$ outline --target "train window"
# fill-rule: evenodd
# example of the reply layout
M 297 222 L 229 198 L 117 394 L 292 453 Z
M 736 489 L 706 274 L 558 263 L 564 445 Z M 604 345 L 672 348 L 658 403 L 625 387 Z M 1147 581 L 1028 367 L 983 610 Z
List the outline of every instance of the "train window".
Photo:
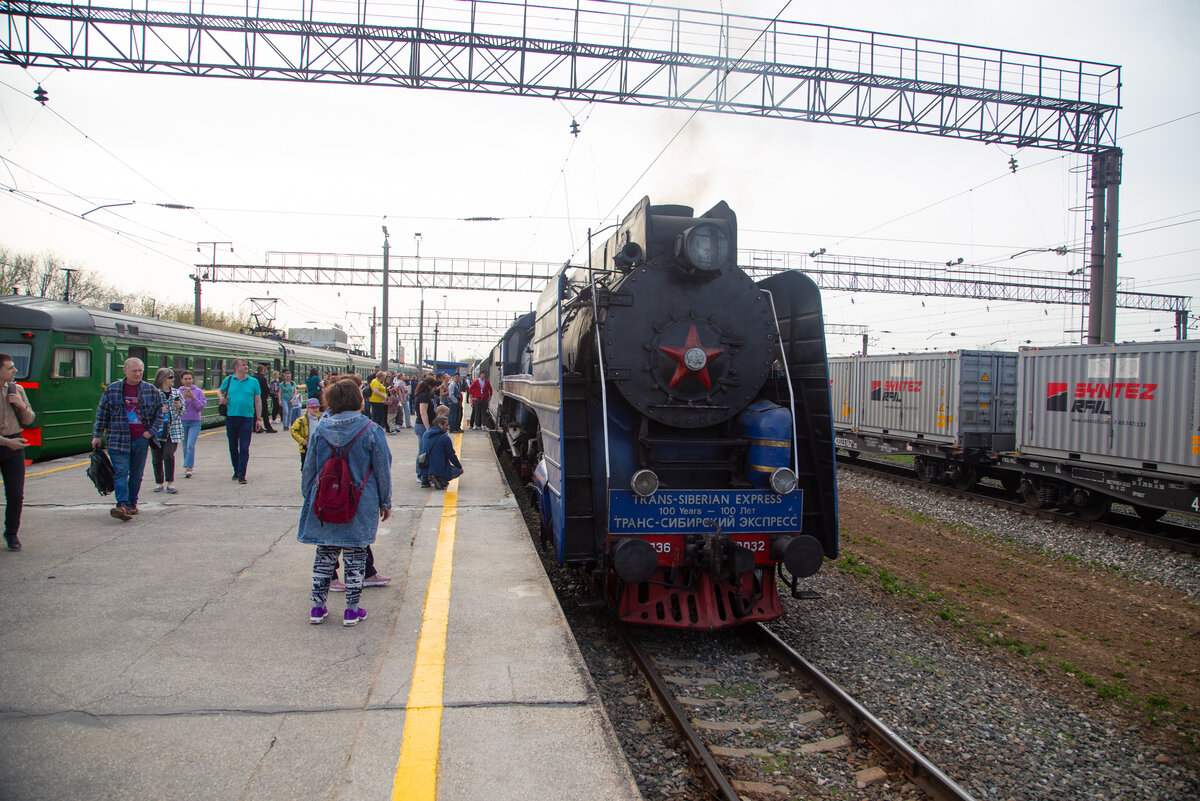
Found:
M 56 378 L 72 377 L 74 369 L 74 360 L 72 348 L 55 348 L 52 362 L 51 377 Z
M 55 348 L 53 356 L 51 378 L 85 378 L 91 376 L 91 352 L 87 350 L 67 348 Z
M 129 358 L 137 358 L 141 360 L 145 366 L 148 361 L 148 355 L 146 347 L 129 347 Z
M 16 371 L 16 379 L 28 379 L 29 373 L 32 350 L 32 345 L 21 343 L 5 343 L 1 346 L 12 357 Z
M 177 374 L 188 367 L 187 362 L 187 358 L 183 356 L 177 356 L 173 358 L 173 369 Z

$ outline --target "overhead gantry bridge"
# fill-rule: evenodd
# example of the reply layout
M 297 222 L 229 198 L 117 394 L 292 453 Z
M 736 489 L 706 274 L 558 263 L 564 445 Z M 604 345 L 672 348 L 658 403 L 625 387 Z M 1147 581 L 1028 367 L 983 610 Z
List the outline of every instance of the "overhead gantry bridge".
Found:
M 160 0 L 118 8 L 94 4 L 0 0 L 0 64 L 185 76 L 338 83 L 497 94 L 690 110 L 860 127 L 1088 154 L 1091 163 L 1088 341 L 1114 340 L 1117 287 L 1117 210 L 1122 159 L 1116 135 L 1121 96 L 1121 68 L 1113 64 L 831 26 L 640 4 L 580 0 L 565 8 L 542 2 L 419 0 L 400 7 L 356 0 L 316 11 L 316 2 L 303 0 L 294 15 L 270 16 L 277 11 L 238 14 L 210 13 L 203 0 Z
M 810 276 L 822 289 L 994 301 L 1006 301 L 1088 307 L 1091 289 L 1083 278 L 1056 272 L 973 265 L 891 260 L 848 255 L 743 249 L 738 252 L 739 266 L 755 279 L 786 270 L 799 270 Z M 390 288 L 538 293 L 562 265 L 544 262 L 465 258 L 393 256 L 387 278 Z M 382 287 L 384 273 L 381 255 L 351 254 L 269 252 L 266 265 L 198 265 L 196 283 L 218 283 L 320 285 Z M 1113 296 L 1116 308 L 1173 313 L 1177 339 L 1187 339 L 1191 297 L 1120 290 Z

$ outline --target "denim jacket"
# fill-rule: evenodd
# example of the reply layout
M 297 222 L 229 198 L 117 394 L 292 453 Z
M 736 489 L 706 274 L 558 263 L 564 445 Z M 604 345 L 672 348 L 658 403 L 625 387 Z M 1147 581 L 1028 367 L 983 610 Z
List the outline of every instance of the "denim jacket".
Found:
M 391 508 L 391 453 L 384 431 L 359 412 L 344 412 L 322 417 L 313 427 L 302 475 L 302 494 L 304 498 L 297 537 L 301 543 L 345 547 L 364 547 L 374 542 L 379 524 L 379 510 Z M 363 489 L 354 519 L 344 524 L 322 523 L 312 511 L 319 473 L 336 445 L 342 447 L 356 485 L 362 482 L 369 466 L 372 474 Z M 365 426 L 369 426 L 349 448 L 345 447 Z
M 452 477 L 451 464 L 461 470 L 462 466 L 454 451 L 450 435 L 439 427 L 435 425 L 422 436 L 422 450 L 429 454 L 429 459 L 426 471 L 429 475 L 445 478 Z

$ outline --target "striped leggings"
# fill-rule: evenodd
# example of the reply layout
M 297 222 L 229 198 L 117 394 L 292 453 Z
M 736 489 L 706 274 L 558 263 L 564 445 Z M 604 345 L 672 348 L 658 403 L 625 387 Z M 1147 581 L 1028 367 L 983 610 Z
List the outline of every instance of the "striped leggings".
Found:
M 344 565 L 344 581 L 346 588 L 346 607 L 352 609 L 357 608 L 363 587 L 367 554 L 367 547 L 346 547 L 318 545 L 313 566 L 312 591 L 312 603 L 317 606 L 325 606 L 331 580 L 336 574 L 338 566 L 338 557 L 340 552 Z

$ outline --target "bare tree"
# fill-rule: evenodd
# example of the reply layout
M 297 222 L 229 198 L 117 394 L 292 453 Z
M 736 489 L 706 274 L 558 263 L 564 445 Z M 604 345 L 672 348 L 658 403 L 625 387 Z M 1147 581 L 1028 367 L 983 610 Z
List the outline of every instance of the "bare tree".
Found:
M 0 245 L 0 294 L 18 294 L 63 299 L 67 289 L 66 262 L 50 252 L 39 256 L 15 252 Z M 70 280 L 70 302 L 90 305 L 101 305 L 113 302 L 122 302 L 129 313 L 192 324 L 194 315 L 193 306 L 185 303 L 172 304 L 159 302 L 142 294 L 129 294 L 105 282 L 95 271 L 70 267 L 73 271 Z M 202 311 L 201 326 L 236 332 L 251 325 L 250 316 L 234 311 L 219 311 L 207 309 Z

